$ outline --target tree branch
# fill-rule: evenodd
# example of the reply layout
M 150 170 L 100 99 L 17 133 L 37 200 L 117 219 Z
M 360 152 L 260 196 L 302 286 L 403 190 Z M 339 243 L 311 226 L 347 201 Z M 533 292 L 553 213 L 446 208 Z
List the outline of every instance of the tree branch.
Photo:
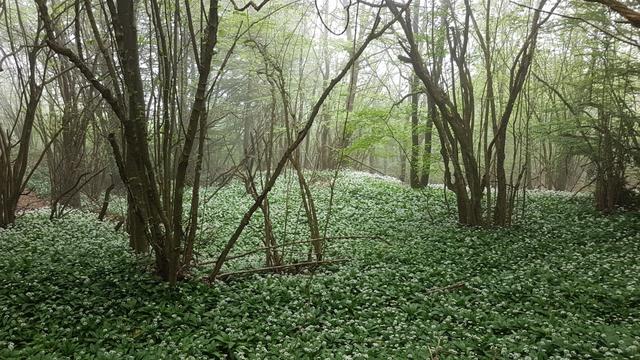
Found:
M 632 9 L 621 2 L 616 0 L 583 0 L 586 2 L 598 3 L 606 6 L 626 19 L 633 26 L 640 29 L 640 12 Z

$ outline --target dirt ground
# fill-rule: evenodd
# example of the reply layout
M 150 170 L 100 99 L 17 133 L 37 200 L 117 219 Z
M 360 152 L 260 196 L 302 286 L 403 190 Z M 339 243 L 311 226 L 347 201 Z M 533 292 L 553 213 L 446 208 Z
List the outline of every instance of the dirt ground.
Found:
M 25 194 L 21 195 L 18 201 L 17 210 L 19 212 L 21 212 L 29 210 L 33 210 L 43 208 L 49 206 L 49 202 L 45 200 L 40 198 L 32 191 L 26 190 Z

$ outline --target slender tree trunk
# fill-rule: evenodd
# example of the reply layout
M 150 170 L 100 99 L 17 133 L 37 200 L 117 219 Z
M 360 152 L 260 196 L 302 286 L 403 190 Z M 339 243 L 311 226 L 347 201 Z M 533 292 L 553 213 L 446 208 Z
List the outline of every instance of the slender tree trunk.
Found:
M 411 94 L 411 143 L 409 175 L 410 185 L 413 188 L 418 188 L 420 185 L 420 166 L 419 162 L 420 158 L 419 129 L 418 106 L 419 108 L 418 79 L 414 74 L 411 79 L 411 84 L 410 88 Z
M 422 168 L 421 187 L 427 187 L 430 181 L 430 171 L 432 160 L 432 136 L 434 120 L 438 115 L 437 109 L 434 104 L 432 100 L 428 100 L 428 113 L 429 113 L 424 134 L 424 144 L 423 155 Z

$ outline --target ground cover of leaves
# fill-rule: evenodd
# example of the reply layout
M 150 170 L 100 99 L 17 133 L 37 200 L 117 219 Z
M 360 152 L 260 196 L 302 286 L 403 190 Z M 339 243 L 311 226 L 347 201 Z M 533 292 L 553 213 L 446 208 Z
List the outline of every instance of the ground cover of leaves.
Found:
M 46 212 L 22 216 L 14 227 L 0 232 L 0 358 L 87 358 L 116 359 L 239 358 L 302 359 L 306 358 L 453 359 L 494 358 L 499 359 L 640 358 L 640 217 L 629 213 L 602 217 L 591 210 L 589 198 L 557 193 L 531 193 L 525 213 L 512 228 L 485 230 L 457 227 L 438 187 L 416 192 L 394 181 L 357 174 L 341 175 L 335 191 L 328 235 L 377 235 L 384 240 L 360 239 L 332 243 L 329 252 L 333 257 L 346 256 L 353 260 L 309 275 L 257 276 L 211 287 L 198 280 L 183 283 L 172 289 L 154 279 L 145 268 L 148 264 L 128 253 L 125 235 L 113 231 L 113 224 L 98 222 L 92 214 L 78 213 L 50 222 Z M 202 214 L 199 244 L 202 258 L 217 253 L 250 201 L 237 183 L 211 194 Z M 275 234 L 281 242 L 304 238 L 306 226 L 295 193 L 296 183 L 285 178 L 279 183 L 272 198 Z M 313 180 L 321 221 L 325 221 L 330 195 L 327 177 Z M 255 218 L 234 253 L 254 248 L 259 242 L 261 218 Z M 228 271 L 259 265 L 259 257 L 228 265 Z M 466 286 L 445 291 L 432 290 L 462 282 Z

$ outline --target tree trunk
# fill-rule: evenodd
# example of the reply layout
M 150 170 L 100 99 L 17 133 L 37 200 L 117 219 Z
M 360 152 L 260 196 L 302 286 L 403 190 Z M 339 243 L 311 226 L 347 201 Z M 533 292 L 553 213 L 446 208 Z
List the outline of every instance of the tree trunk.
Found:
M 428 100 L 428 113 L 429 113 L 424 134 L 424 144 L 423 155 L 422 168 L 421 187 L 427 187 L 430 181 L 430 171 L 432 160 L 432 135 L 434 120 L 438 115 L 437 109 L 431 98 L 427 96 Z
M 417 76 L 413 75 L 411 79 L 411 84 L 410 88 L 411 94 L 411 139 L 410 164 L 409 171 L 410 185 L 412 188 L 416 188 L 420 187 L 420 166 L 419 161 L 420 157 L 419 130 L 419 126 L 418 109 L 419 105 L 418 82 Z

